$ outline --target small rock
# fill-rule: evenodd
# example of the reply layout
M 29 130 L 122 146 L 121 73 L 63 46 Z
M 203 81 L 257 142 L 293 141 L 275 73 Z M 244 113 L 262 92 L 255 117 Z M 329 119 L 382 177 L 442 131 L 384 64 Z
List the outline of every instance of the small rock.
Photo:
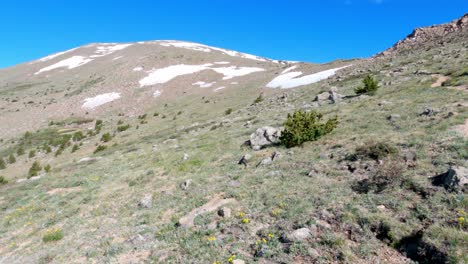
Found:
M 330 95 L 329 92 L 323 92 L 319 94 L 315 97 L 314 101 L 321 102 L 326 101 L 328 100 Z
M 185 191 L 188 190 L 189 186 L 191 185 L 192 181 L 191 179 L 188 179 L 186 180 L 182 183 L 180 187 L 181 187 L 181 189 Z
M 151 194 L 146 194 L 141 200 L 138 205 L 143 208 L 150 208 L 152 207 L 153 195 Z
M 437 111 L 431 108 L 427 108 L 419 115 L 424 116 L 433 116 L 437 114 Z
M 186 153 L 184 153 L 183 158 L 184 161 L 189 159 L 189 155 Z
M 243 156 L 242 157 L 239 161 L 238 164 L 241 165 L 245 165 L 243 166 L 247 167 L 248 162 L 252 157 L 252 155 L 251 155 L 247 153 L 248 154 L 246 154 Z
M 328 222 L 321 220 L 316 220 L 316 224 L 318 228 L 319 227 L 322 229 L 330 229 L 332 228 L 330 224 Z
M 378 207 L 377 205 L 377 209 L 380 211 L 383 211 L 387 208 L 383 205 L 379 205 Z
M 394 122 L 401 118 L 401 116 L 397 114 L 393 114 L 389 116 L 388 115 L 387 120 L 389 120 L 390 122 Z
M 312 236 L 311 231 L 309 228 L 302 228 L 295 230 L 288 235 L 287 234 L 287 239 L 290 241 L 294 242 L 303 241 L 311 237 Z
M 231 216 L 232 210 L 228 207 L 223 207 L 218 210 L 218 215 L 225 218 L 230 218 Z
M 78 162 L 79 164 L 84 163 L 89 163 L 94 162 L 102 158 L 100 157 L 87 157 L 80 159 Z
M 232 261 L 232 264 L 245 264 L 245 261 L 238 259 L 236 259 Z
M 265 173 L 265 177 L 279 177 L 283 175 L 281 171 L 273 171 L 269 172 L 266 174 Z
M 320 255 L 318 251 L 316 249 L 312 248 L 308 248 L 308 250 L 307 251 L 309 256 L 313 258 L 317 258 L 321 256 Z
M 271 164 L 273 160 L 271 159 L 273 158 L 269 157 L 264 159 L 256 165 L 258 166 L 256 167 L 262 166 L 266 166 Z
M 283 155 L 279 152 L 275 151 L 276 152 L 273 152 L 271 156 L 271 160 L 274 161 L 281 158 L 282 156 Z

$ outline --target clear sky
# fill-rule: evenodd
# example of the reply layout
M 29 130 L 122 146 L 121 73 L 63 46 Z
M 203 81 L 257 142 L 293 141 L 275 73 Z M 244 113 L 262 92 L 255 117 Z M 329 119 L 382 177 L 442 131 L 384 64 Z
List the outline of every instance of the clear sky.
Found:
M 60 51 L 94 42 L 126 42 L 167 39 L 184 40 L 246 52 L 275 59 L 295 60 L 313 62 L 325 62 L 340 58 L 368 57 L 389 47 L 394 43 L 409 34 L 413 28 L 451 21 L 468 11 L 468 0 L 163 0 L 0 0 L 0 68 L 9 66 L 39 58 Z

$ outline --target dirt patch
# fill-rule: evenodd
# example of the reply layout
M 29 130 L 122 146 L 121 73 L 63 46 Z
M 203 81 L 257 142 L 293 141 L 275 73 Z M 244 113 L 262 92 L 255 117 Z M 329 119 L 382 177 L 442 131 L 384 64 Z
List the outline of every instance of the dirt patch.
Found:
M 466 119 L 464 124 L 462 125 L 457 126 L 455 127 L 455 131 L 456 131 L 462 135 L 464 139 L 465 138 L 468 138 L 468 119 Z
M 133 251 L 128 253 L 122 254 L 118 256 L 118 263 L 126 264 L 135 263 L 141 263 L 149 257 L 151 253 L 149 250 L 145 250 L 141 251 Z
M 81 187 L 77 186 L 79 187 L 63 188 L 58 188 L 52 189 L 47 192 L 48 195 L 64 195 L 69 193 L 81 191 L 82 190 Z
M 197 216 L 205 213 L 212 212 L 219 208 L 220 207 L 230 203 L 234 203 L 237 201 L 236 200 L 232 198 L 228 199 L 224 199 L 219 196 L 215 196 L 217 197 L 212 198 L 209 202 L 204 205 L 193 210 L 189 213 L 180 219 L 178 223 L 180 226 L 187 227 L 192 227 L 194 224 L 194 220 Z
M 450 79 L 449 78 L 449 77 L 442 75 L 438 74 L 434 74 L 430 76 L 434 77 L 432 78 L 437 78 L 437 80 L 430 86 L 433 88 L 437 87 L 441 87 L 444 82 Z

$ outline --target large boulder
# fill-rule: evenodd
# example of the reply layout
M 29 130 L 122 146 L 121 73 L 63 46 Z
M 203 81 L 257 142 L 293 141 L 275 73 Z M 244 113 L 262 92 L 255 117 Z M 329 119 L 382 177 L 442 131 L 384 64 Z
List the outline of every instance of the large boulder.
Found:
M 468 169 L 464 167 L 453 167 L 446 171 L 446 172 L 436 176 L 432 178 L 432 183 L 437 186 L 443 186 L 446 190 L 453 191 L 454 191 L 461 188 L 463 189 L 467 184 L 468 186 Z
M 259 150 L 263 148 L 264 147 L 280 143 L 281 130 L 279 129 L 268 126 L 263 126 L 265 127 L 258 128 L 255 133 L 251 134 L 249 143 L 253 150 Z

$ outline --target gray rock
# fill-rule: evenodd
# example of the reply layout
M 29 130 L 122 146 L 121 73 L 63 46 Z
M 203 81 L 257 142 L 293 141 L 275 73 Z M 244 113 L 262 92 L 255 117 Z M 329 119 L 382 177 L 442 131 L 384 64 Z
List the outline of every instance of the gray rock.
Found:
M 314 101 L 320 102 L 327 101 L 328 101 L 330 95 L 329 92 L 324 92 L 319 94 L 315 97 Z
M 394 122 L 401 118 L 401 116 L 397 114 L 391 114 L 391 115 L 387 117 L 387 120 L 391 121 L 389 122 Z
M 279 177 L 283 175 L 281 171 L 271 171 L 267 173 L 266 172 L 265 177 Z
M 143 198 L 140 201 L 138 205 L 143 208 L 150 208 L 152 207 L 153 195 L 151 194 L 145 194 Z
M 238 162 L 239 165 L 245 165 L 243 166 L 247 167 L 249 161 L 252 157 L 252 155 L 247 153 L 248 154 L 246 154 L 243 156 L 242 157 Z
M 180 185 L 181 189 L 185 191 L 188 190 L 189 186 L 191 185 L 192 181 L 191 179 L 188 179 L 186 180 Z
M 260 166 L 266 166 L 271 164 L 273 160 L 271 159 L 273 158 L 269 157 L 264 159 L 259 163 L 258 162 L 257 167 Z
M 458 166 L 459 167 L 454 167 L 450 168 L 447 172 L 443 173 L 432 178 L 432 183 L 437 186 L 443 186 L 446 190 L 453 191 L 454 191 L 460 188 L 464 188 L 468 183 L 468 169 L 464 167 Z
M 232 264 L 245 264 L 245 261 L 238 259 L 236 259 L 232 261 Z
M 186 153 L 184 153 L 183 158 L 183 160 L 188 160 L 189 159 L 189 155 Z
M 295 230 L 286 236 L 289 241 L 296 242 L 303 241 L 313 236 L 310 229 L 308 228 L 301 228 L 296 230 Z
M 281 130 L 279 129 L 268 126 L 263 126 L 265 127 L 258 128 L 255 133 L 251 134 L 250 139 L 250 146 L 251 146 L 253 150 L 259 150 L 263 148 L 264 147 L 276 144 L 280 142 Z

